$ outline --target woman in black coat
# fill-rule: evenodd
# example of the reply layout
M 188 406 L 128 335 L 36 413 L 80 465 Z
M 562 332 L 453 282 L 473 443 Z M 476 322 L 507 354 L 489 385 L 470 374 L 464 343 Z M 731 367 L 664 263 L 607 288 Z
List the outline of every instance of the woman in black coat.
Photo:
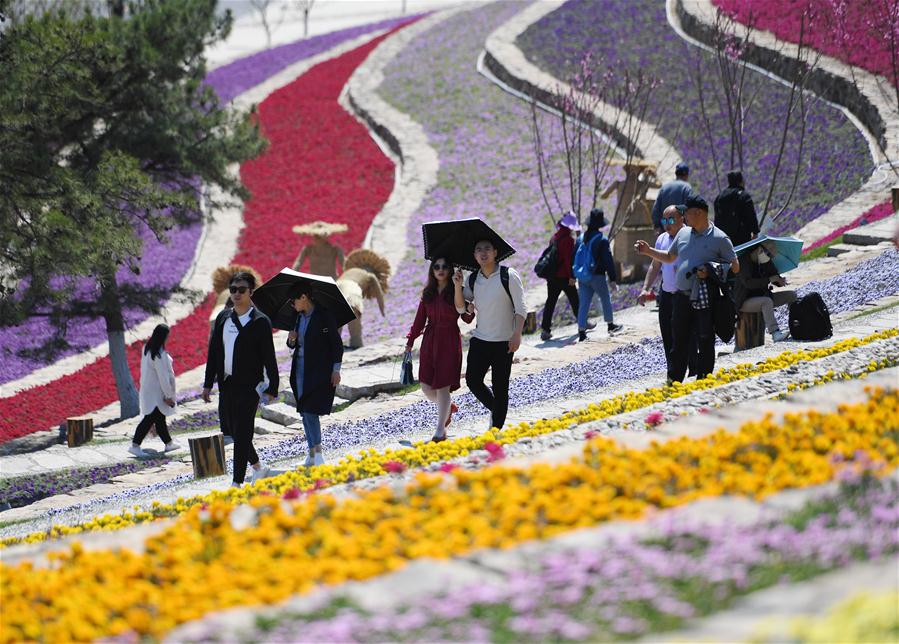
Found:
M 321 450 L 321 431 L 320 416 L 331 414 L 336 388 L 340 381 L 340 370 L 343 352 L 343 344 L 333 317 L 325 308 L 317 304 L 307 291 L 301 288 L 294 295 L 293 305 L 298 314 L 296 325 L 289 335 L 287 343 L 294 350 L 290 376 L 290 382 L 303 423 L 309 449 L 304 466 L 321 465 L 324 461 Z

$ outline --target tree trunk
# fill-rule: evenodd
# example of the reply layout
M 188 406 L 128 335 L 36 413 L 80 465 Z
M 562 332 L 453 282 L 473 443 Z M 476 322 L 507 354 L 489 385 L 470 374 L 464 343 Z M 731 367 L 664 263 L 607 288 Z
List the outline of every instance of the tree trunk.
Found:
M 131 375 L 127 359 L 124 322 L 115 274 L 113 273 L 104 279 L 101 285 L 101 292 L 100 301 L 107 332 L 109 348 L 109 355 L 113 374 L 120 402 L 120 418 L 129 418 L 137 416 L 140 412 L 138 392 Z
M 304 8 L 303 16 L 304 32 L 304 38 L 308 37 L 309 13 L 309 8 Z

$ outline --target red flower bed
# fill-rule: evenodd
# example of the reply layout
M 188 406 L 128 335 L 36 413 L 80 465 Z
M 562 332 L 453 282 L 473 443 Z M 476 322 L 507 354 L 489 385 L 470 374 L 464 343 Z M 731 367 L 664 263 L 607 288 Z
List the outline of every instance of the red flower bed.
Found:
M 832 241 L 847 231 L 862 225 L 876 222 L 892 215 L 893 211 L 891 202 L 887 201 L 873 207 L 846 225 L 839 227 L 829 234 L 803 249 L 803 254 L 813 250 Z
M 806 23 L 808 41 L 815 49 L 835 58 L 883 76 L 899 87 L 891 61 L 889 31 L 893 29 L 895 36 L 899 41 L 899 4 L 893 0 L 806 0 L 787 2 L 783 0 L 713 0 L 714 4 L 744 24 L 751 18 L 756 28 L 772 32 L 780 39 L 795 43 L 799 40 L 800 22 L 806 8 L 810 8 L 812 19 Z
M 288 86 L 271 95 L 258 108 L 262 128 L 271 145 L 265 155 L 240 167 L 242 179 L 254 196 L 247 204 L 235 262 L 252 265 L 265 278 L 292 264 L 303 240 L 290 230 L 294 224 L 321 219 L 349 224 L 349 231 L 335 238 L 347 251 L 360 246 L 374 217 L 388 198 L 394 182 L 394 168 L 362 126 L 338 104 L 337 99 L 348 78 L 378 44 L 393 31 L 341 56 L 316 66 Z M 103 358 L 60 380 L 0 400 L 0 443 L 57 425 L 69 416 L 85 414 L 118 400 L 108 358 Z M 193 313 L 173 327 L 167 347 L 175 359 L 175 371 L 180 374 L 205 363 L 209 316 L 214 302 L 211 294 Z M 127 347 L 132 375 L 138 380 L 141 342 Z

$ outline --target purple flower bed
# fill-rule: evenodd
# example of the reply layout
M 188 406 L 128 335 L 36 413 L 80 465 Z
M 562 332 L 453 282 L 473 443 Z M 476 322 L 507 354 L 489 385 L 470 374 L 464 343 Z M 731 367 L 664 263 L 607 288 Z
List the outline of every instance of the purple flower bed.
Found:
M 572 0 L 527 29 L 517 42 L 531 60 L 560 78 L 569 77 L 584 54 L 590 49 L 603 66 L 644 70 L 663 82 L 649 108 L 649 119 L 661 119 L 660 132 L 676 147 L 691 167 L 690 182 L 711 202 L 718 191 L 710 148 L 704 132 L 695 87 L 689 71 L 698 49 L 686 44 L 667 23 L 664 3 L 653 0 Z M 823 103 L 810 104 L 803 159 L 805 169 L 790 207 L 770 228 L 770 234 L 793 233 L 859 188 L 874 168 L 864 138 L 841 112 Z M 748 143 L 744 171 L 748 191 L 754 196 L 758 207 L 766 195 L 782 130 L 780 119 L 790 90 L 760 74 L 750 72 L 746 88 L 749 94 L 757 92 L 754 107 L 748 112 L 744 126 Z M 702 54 L 704 70 L 703 94 L 719 141 L 719 174 L 731 169 L 720 165 L 730 143 L 723 97 L 713 70 L 714 55 Z M 799 135 L 797 131 L 789 137 L 782 170 L 796 167 Z M 781 176 L 772 201 L 775 206 L 785 201 L 792 175 Z
M 388 20 L 343 30 L 273 48 L 247 57 L 216 69 L 208 74 L 206 82 L 216 90 L 222 100 L 227 102 L 291 64 L 323 52 L 353 38 L 415 19 L 415 15 L 398 19 Z M 30 353 L 53 335 L 52 327 L 47 317 L 34 317 L 17 326 L 0 328 L 0 356 L 5 367 L 0 375 L 0 384 L 16 380 L 54 361 L 74 354 L 104 342 L 107 338 L 104 320 L 79 317 L 70 319 L 67 340 L 72 346 L 57 353 L 50 362 L 41 356 Z M 168 242 L 158 242 L 147 228 L 140 231 L 144 242 L 140 275 L 136 276 L 124 267 L 118 273 L 119 282 L 170 289 L 178 284 L 191 262 L 202 227 L 199 222 L 170 231 Z M 148 314 L 139 310 L 125 311 L 126 328 L 132 328 L 144 320 Z
M 0 504 L 9 503 L 11 507 L 22 507 L 48 497 L 68 493 L 94 484 L 105 483 L 116 476 L 137 472 L 148 468 L 160 466 L 168 462 L 169 458 L 155 458 L 143 460 L 132 460 L 105 466 L 79 468 L 10 478 L 0 479 Z
M 349 28 L 279 46 L 254 54 L 217 68 L 207 75 L 206 82 L 215 89 L 222 101 L 227 102 L 292 64 L 317 55 L 347 41 L 378 30 L 392 28 L 400 24 L 417 19 L 417 14 Z
M 413 40 L 385 70 L 385 80 L 378 91 L 384 99 L 422 125 L 440 160 L 438 183 L 410 219 L 406 234 L 411 256 L 398 267 L 386 296 L 390 315 L 385 318 L 374 312 L 365 316 L 364 329 L 367 341 L 375 341 L 405 335 L 412 323 L 429 268 L 423 256 L 421 223 L 434 220 L 451 220 L 477 216 L 483 218 L 518 251 L 505 263 L 520 272 L 527 290 L 539 283 L 532 268 L 553 232 L 540 192 L 532 141 L 530 109 L 521 101 L 503 92 L 475 70 L 476 57 L 489 33 L 522 9 L 517 3 L 496 3 L 449 19 Z
M 503 581 L 486 581 L 443 594 L 417 597 L 409 606 L 370 613 L 357 608 L 351 600 L 341 597 L 325 602 L 315 611 L 307 614 L 287 613 L 258 620 L 256 632 L 243 634 L 247 641 L 375 642 L 384 641 L 434 642 L 453 641 L 610 641 L 631 639 L 650 633 L 676 629 L 688 619 L 721 611 L 741 596 L 780 583 L 801 581 L 859 560 L 875 559 L 899 550 L 899 490 L 893 481 L 874 482 L 845 485 L 838 494 L 814 500 L 778 522 L 769 520 L 745 527 L 732 522 L 710 527 L 687 517 L 656 523 L 657 536 L 650 538 L 619 537 L 610 543 L 547 554 L 522 569 L 507 571 Z
M 801 296 L 814 292 L 820 293 L 828 307 L 830 314 L 835 315 L 883 297 L 899 293 L 899 282 L 896 278 L 899 273 L 899 250 L 890 248 L 878 256 L 860 263 L 851 269 L 832 278 L 810 282 L 796 289 L 797 295 Z M 788 307 L 780 307 L 775 311 L 778 322 L 782 329 L 788 328 Z

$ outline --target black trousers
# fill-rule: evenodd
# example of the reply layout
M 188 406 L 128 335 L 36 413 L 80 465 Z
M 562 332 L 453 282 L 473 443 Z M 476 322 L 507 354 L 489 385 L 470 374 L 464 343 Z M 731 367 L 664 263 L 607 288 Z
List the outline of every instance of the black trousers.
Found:
M 673 331 L 672 327 L 673 307 L 673 302 L 674 294 L 660 289 L 657 299 L 659 324 L 665 353 L 666 365 L 670 366 L 671 353 L 673 344 Z
M 508 341 L 492 342 L 472 338 L 469 347 L 466 371 L 466 382 L 472 394 L 486 407 L 491 411 L 491 427 L 502 428 L 505 423 L 508 407 L 508 394 L 513 354 L 508 352 Z M 491 370 L 492 390 L 485 385 L 484 380 L 488 369 Z
M 253 386 L 231 384 L 227 378 L 221 385 L 220 395 L 224 402 L 225 418 L 228 427 L 234 440 L 234 455 L 233 482 L 243 483 L 248 463 L 253 464 L 258 463 L 259 459 L 252 443 L 255 424 L 255 414 L 258 406 L 259 398 Z
M 672 349 L 668 367 L 668 378 L 673 381 L 684 381 L 691 355 L 691 334 L 695 333 L 697 354 L 695 367 L 697 379 L 703 378 L 714 370 L 715 356 L 715 339 L 712 309 L 693 309 L 688 295 L 679 292 L 673 295 L 672 320 Z
M 155 425 L 158 435 L 163 442 L 167 444 L 172 440 L 167 428 L 166 416 L 156 406 L 153 411 L 142 419 L 136 428 L 134 436 L 132 440 L 136 444 L 140 445 L 148 433 L 151 426 Z
M 572 308 L 573 313 L 576 318 L 579 308 L 579 299 L 577 287 L 569 284 L 568 280 L 565 278 L 552 277 L 547 279 L 547 298 L 545 303 L 541 326 L 544 331 L 550 331 L 551 327 L 552 319 L 557 302 L 561 293 L 564 292 Z
M 228 424 L 228 419 L 225 410 L 225 396 L 219 395 L 218 410 L 220 422 L 220 427 L 223 435 L 228 436 L 232 436 L 232 433 Z

